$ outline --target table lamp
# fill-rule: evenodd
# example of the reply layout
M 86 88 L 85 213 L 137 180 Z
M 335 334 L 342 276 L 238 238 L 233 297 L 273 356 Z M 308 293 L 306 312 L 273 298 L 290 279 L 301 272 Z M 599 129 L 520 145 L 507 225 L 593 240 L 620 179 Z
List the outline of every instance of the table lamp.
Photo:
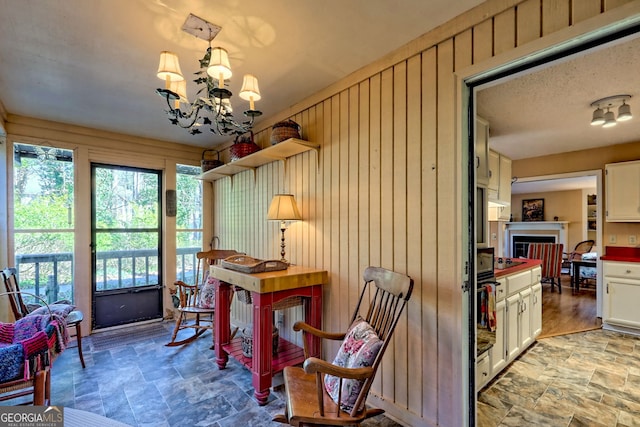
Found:
M 270 205 L 267 215 L 268 220 L 281 220 L 281 230 L 282 234 L 281 241 L 281 262 L 288 262 L 285 258 L 285 235 L 286 225 L 285 221 L 301 220 L 302 218 L 297 206 L 294 196 L 290 194 L 275 194 Z

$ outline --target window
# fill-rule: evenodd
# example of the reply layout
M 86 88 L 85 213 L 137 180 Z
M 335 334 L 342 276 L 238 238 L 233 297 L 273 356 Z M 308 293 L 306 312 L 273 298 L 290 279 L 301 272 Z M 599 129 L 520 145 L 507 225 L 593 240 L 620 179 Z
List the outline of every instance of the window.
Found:
M 176 188 L 177 209 L 176 214 L 177 279 L 193 284 L 196 259 L 195 254 L 201 250 L 203 241 L 202 198 L 202 181 L 193 178 L 201 173 L 200 167 L 184 165 L 177 165 Z
M 73 301 L 73 261 L 74 239 L 74 168 L 72 151 L 48 146 L 40 146 L 17 143 L 14 146 L 13 204 L 14 212 L 13 219 L 15 264 L 20 285 L 22 291 L 36 294 L 49 303 L 64 299 Z M 31 297 L 26 296 L 27 302 L 40 302 Z

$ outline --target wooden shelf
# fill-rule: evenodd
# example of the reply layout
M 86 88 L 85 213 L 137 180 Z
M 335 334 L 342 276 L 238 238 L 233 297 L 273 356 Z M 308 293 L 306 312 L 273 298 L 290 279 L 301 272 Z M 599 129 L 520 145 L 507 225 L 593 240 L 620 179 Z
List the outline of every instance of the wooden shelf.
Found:
M 272 374 L 283 371 L 284 367 L 300 364 L 304 362 L 304 352 L 303 348 L 297 346 L 279 337 L 279 342 L 278 353 L 272 359 Z M 227 353 L 241 363 L 250 370 L 252 369 L 252 358 L 245 357 L 242 352 L 242 338 L 236 338 L 228 344 L 222 346 Z
M 238 173 L 248 170 L 253 170 L 255 175 L 255 169 L 263 165 L 276 161 L 281 161 L 285 162 L 291 157 L 307 151 L 314 150 L 318 153 L 320 146 L 306 141 L 294 138 L 290 138 L 275 145 L 270 146 L 240 159 L 228 163 L 200 174 L 197 178 L 202 180 L 213 181 L 226 177 L 230 177 Z

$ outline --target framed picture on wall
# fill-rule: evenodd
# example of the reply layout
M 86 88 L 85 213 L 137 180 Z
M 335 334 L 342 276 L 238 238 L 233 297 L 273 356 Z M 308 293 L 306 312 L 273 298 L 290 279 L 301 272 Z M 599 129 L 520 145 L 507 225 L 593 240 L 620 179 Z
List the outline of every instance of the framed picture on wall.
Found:
M 544 221 L 544 199 L 523 199 L 522 202 L 522 221 L 526 222 L 533 221 Z

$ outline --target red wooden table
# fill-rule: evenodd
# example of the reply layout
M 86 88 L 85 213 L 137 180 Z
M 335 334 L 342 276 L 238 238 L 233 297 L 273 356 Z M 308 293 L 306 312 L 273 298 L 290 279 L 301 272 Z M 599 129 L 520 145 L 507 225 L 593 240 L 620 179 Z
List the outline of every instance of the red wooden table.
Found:
M 216 362 L 220 369 L 225 369 L 229 354 L 238 360 L 251 370 L 255 397 L 260 405 L 266 404 L 270 391 L 272 376 L 283 370 L 285 366 L 298 364 L 304 361 L 303 349 L 280 338 L 277 356 L 272 357 L 272 348 L 273 320 L 272 315 L 274 304 L 290 297 L 302 297 L 306 322 L 321 330 L 322 310 L 322 286 L 327 280 L 327 271 L 298 266 L 290 266 L 287 270 L 250 274 L 231 270 L 218 266 L 211 266 L 210 274 L 221 282 L 216 291 L 215 330 L 215 340 Z M 253 358 L 248 358 L 242 355 L 241 338 L 230 339 L 230 315 L 231 285 L 239 286 L 252 293 L 253 317 Z M 311 339 L 308 343 L 311 355 L 319 358 L 320 346 L 319 339 Z

